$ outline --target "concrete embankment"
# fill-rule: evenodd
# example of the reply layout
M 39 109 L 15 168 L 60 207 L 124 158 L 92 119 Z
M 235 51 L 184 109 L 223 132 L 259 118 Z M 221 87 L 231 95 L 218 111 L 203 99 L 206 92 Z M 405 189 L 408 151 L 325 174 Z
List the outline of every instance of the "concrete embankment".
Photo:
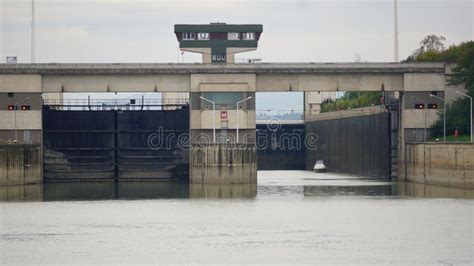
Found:
M 474 143 L 406 143 L 405 160 L 406 169 L 404 174 L 406 181 L 435 185 L 474 189 Z
M 0 185 L 10 185 L 33 184 L 42 183 L 41 156 L 41 149 L 40 145 L 16 145 L 2 144 L 0 147 Z

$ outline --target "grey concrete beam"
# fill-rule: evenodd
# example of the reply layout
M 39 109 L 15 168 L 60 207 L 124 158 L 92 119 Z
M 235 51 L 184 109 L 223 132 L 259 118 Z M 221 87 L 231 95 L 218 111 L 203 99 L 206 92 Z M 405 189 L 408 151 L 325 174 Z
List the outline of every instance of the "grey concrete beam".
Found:
M 59 64 L 51 63 L 53 64 L 0 64 L 0 74 L 40 74 L 44 75 L 57 74 L 67 75 L 80 74 L 185 74 L 204 74 L 208 73 L 225 74 L 237 73 L 242 74 L 246 73 L 259 74 L 333 74 L 386 73 L 446 73 L 446 66 L 442 63 L 271 63 L 249 64 L 228 64 L 224 65 L 212 64 L 177 64 L 175 63 L 147 64 Z

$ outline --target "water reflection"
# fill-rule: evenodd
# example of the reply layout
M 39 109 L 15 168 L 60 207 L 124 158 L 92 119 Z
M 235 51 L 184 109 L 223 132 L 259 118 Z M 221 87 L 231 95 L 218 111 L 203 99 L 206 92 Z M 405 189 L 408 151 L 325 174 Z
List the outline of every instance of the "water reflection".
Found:
M 84 183 L 80 183 L 48 183 L 44 185 L 44 195 L 43 200 L 48 201 L 75 200 L 108 200 L 117 199 L 124 200 L 147 199 L 154 199 L 189 198 L 189 187 L 187 183 L 181 182 L 90 182 Z
M 385 185 L 373 185 L 345 186 L 304 186 L 304 195 L 307 196 L 388 196 L 397 195 L 396 187 L 391 184 Z
M 400 182 L 393 186 L 396 187 L 398 191 L 398 195 L 403 196 L 417 197 L 432 198 L 457 198 L 474 199 L 474 189 L 466 189 L 446 187 L 430 185 L 415 183 L 404 182 Z
M 236 198 L 247 199 L 255 198 L 257 194 L 257 184 L 245 184 L 223 185 L 201 184 L 194 184 L 190 183 L 190 198 L 197 199 L 195 198 L 214 199 L 227 199 Z
M 9 186 L 0 186 L 0 201 L 66 201 L 89 200 L 125 200 L 148 199 L 242 199 L 294 197 L 333 197 L 337 196 L 404 197 L 453 198 L 474 198 L 474 190 L 444 187 L 413 183 L 368 180 L 356 177 L 331 174 L 315 174 L 311 172 L 299 171 L 265 171 L 259 174 L 258 185 L 222 185 L 200 184 L 189 184 L 185 182 L 84 182 L 62 183 L 47 183 L 43 185 Z

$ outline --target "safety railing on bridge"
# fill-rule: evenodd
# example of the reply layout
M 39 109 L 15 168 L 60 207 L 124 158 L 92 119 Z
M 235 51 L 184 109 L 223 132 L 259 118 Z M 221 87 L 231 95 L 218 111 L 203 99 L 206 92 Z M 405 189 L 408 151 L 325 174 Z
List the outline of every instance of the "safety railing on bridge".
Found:
M 85 111 L 89 110 L 94 111 L 121 110 L 128 111 L 155 110 L 171 110 L 185 108 L 189 105 L 188 99 L 142 99 L 92 99 L 88 99 L 44 99 L 43 104 L 46 108 L 57 110 L 64 110 L 77 111 L 81 110 Z

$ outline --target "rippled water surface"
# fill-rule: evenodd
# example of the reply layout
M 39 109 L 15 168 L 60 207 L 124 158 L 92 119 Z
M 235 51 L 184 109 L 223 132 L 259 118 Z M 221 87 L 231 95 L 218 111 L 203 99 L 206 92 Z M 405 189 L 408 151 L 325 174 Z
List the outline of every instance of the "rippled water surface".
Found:
M 259 172 L 259 186 L 198 186 L 180 183 L 99 183 L 51 184 L 36 186 L 0 188 L 0 248 L 0 264 L 54 264 L 77 263 L 81 264 L 154 263 L 226 263 L 333 264 L 458 264 L 473 265 L 473 221 L 474 191 L 431 187 L 421 185 L 364 180 L 347 176 L 296 171 Z

